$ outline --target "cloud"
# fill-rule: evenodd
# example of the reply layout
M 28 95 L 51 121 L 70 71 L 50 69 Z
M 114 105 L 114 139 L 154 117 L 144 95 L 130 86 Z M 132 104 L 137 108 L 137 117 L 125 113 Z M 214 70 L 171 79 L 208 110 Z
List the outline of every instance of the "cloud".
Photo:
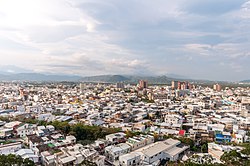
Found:
M 173 73 L 198 78 L 230 80 L 245 79 L 250 76 L 244 71 L 250 69 L 249 65 L 250 61 L 249 35 L 250 2 L 245 0 L 177 0 L 173 1 L 159 0 L 155 1 L 147 0 L 109 0 L 105 1 L 97 0 L 25 0 L 18 2 L 11 0 L 2 0 L 0 6 L 0 54 L 2 59 L 0 65 L 9 64 L 21 67 L 25 66 L 29 71 L 63 73 L 85 75 L 110 74 L 142 74 L 155 75 L 167 73 Z M 225 75 L 230 71 L 230 78 Z M 222 63 L 231 65 L 219 65 Z
M 223 15 L 223 14 L 237 10 L 239 10 L 241 7 L 242 3 L 246 2 L 246 0 L 236 0 L 238 1 L 232 0 L 202 0 L 204 1 L 196 0 L 187 0 L 187 4 L 186 2 L 184 7 L 182 8 L 190 13 L 200 15 L 213 15 L 211 16 Z

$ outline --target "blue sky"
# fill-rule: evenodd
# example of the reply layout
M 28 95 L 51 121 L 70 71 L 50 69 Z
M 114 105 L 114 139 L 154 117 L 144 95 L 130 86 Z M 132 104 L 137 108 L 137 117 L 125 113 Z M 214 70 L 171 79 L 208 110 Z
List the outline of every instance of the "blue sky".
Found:
M 156 75 L 164 75 L 170 73 L 181 75 L 191 78 L 217 80 L 235 80 L 250 79 L 250 30 L 250 1 L 243 0 L 129 0 L 24 0 L 0 0 L 0 52 L 1 58 L 0 69 L 11 72 L 15 70 L 28 72 L 59 73 L 81 75 L 117 74 Z

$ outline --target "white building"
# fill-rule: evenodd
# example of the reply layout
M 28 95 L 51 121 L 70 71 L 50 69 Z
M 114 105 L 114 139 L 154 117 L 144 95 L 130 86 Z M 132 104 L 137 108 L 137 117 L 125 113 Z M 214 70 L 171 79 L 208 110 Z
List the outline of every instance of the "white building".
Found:
M 30 149 L 20 149 L 20 150 L 15 153 L 15 154 L 20 156 L 24 159 L 26 159 L 26 158 L 34 162 L 34 163 L 38 163 L 39 159 L 38 155 L 34 154 L 34 152 Z
M 13 132 L 13 128 L 0 128 L 0 138 L 4 138 L 12 136 Z
M 131 153 L 120 156 L 119 157 L 119 165 L 122 166 L 135 166 L 133 165 L 141 166 L 142 164 L 142 158 L 143 154 L 140 152 L 131 152 Z
M 123 142 L 125 139 L 126 134 L 122 133 L 114 133 L 116 134 L 112 134 L 106 135 L 106 140 L 112 143 L 116 143 Z
M 183 123 L 183 119 L 182 116 L 173 114 L 169 114 L 165 115 L 165 121 L 166 123 L 175 124 L 182 124 Z
M 22 143 L 20 142 L 16 142 L 14 143 L 7 144 L 3 145 L 0 145 L 0 155 L 2 154 L 6 155 L 11 154 L 16 154 L 14 153 L 22 148 Z
M 105 148 L 105 155 L 109 161 L 113 162 L 119 159 L 119 155 L 120 157 L 121 155 L 129 153 L 131 151 L 131 147 L 127 144 L 125 143 L 121 143 L 117 145 L 112 145 Z
M 143 154 L 143 161 L 145 165 L 150 165 L 155 166 L 153 165 L 158 165 L 160 161 L 164 159 L 166 160 L 175 161 L 179 159 L 183 154 L 184 156 L 185 151 L 189 149 L 189 146 L 185 146 L 180 144 L 182 143 L 178 140 L 171 139 L 167 139 L 166 141 L 161 142 L 157 142 L 153 144 L 147 146 L 137 150 L 138 152 L 142 152 Z
M 33 124 L 29 124 L 25 123 L 26 124 L 22 124 L 16 127 L 15 131 L 17 136 L 24 137 L 27 135 L 29 135 L 34 134 L 36 129 L 37 125 Z
M 129 138 L 126 143 L 131 146 L 131 150 L 133 151 L 140 148 L 150 144 L 154 143 L 154 137 L 150 135 L 141 135 L 139 136 L 134 136 L 133 138 Z

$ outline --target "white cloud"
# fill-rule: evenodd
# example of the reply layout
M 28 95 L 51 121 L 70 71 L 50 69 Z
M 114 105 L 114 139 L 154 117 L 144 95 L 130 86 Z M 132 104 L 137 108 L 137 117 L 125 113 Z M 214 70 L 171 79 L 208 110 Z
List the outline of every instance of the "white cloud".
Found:
M 155 1 L 147 0 L 109 0 L 105 1 L 97 0 L 24 0 L 20 1 L 8 0 L 0 0 L 0 52 L 2 60 L 0 64 L 12 64 L 18 66 L 23 66 L 34 71 L 76 73 L 80 75 L 122 73 L 130 74 L 146 72 L 152 74 L 160 74 L 169 72 L 183 75 L 183 71 L 189 76 L 201 69 L 205 70 L 210 69 L 207 73 L 208 79 L 219 78 L 219 68 L 212 66 L 221 62 L 229 64 L 234 63 L 226 68 L 237 78 L 249 76 L 244 71 L 249 69 L 249 35 L 249 2 L 230 0 L 205 0 L 201 2 L 197 0 L 179 0 L 173 1 L 159 0 Z M 194 76 L 205 78 L 201 72 Z M 214 11 L 208 8 L 215 5 Z M 222 75 L 226 74 L 223 69 Z

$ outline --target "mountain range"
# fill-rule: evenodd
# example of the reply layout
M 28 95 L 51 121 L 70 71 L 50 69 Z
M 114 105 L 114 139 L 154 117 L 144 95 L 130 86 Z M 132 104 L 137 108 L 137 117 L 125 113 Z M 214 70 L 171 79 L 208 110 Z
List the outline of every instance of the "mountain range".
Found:
M 78 82 L 92 82 L 113 83 L 121 82 L 130 83 L 138 83 L 139 80 L 148 80 L 149 84 L 169 84 L 173 80 L 188 81 L 198 83 L 212 83 L 215 81 L 201 80 L 186 79 L 178 78 L 173 78 L 166 76 L 143 76 L 123 75 L 109 75 L 89 76 L 85 77 L 68 75 L 55 75 L 36 73 L 3 73 L 5 74 L 0 74 L 0 81 L 35 81 L 42 82 L 46 81 L 55 82 L 67 81 Z
M 243 83 L 250 83 L 250 79 L 248 80 L 243 80 L 239 82 Z
M 146 76 L 124 75 L 109 75 L 87 76 L 86 77 L 73 75 L 51 74 L 33 73 L 32 72 L 28 73 L 27 72 L 23 73 L 21 73 L 0 72 L 0 81 L 27 81 L 48 82 L 60 82 L 64 81 L 75 82 L 92 82 L 113 83 L 121 82 L 130 83 L 138 83 L 139 80 L 148 80 L 149 84 L 170 84 L 172 80 L 185 81 L 189 81 L 193 83 L 206 84 L 212 84 L 217 82 L 224 83 L 229 83 L 231 82 L 219 81 L 201 80 L 185 78 L 184 76 L 174 75 L 174 74 L 159 76 Z M 244 81 L 240 81 L 240 83 L 250 83 L 250 80 L 242 80 Z
M 0 80 L 3 81 L 40 81 L 38 82 L 47 81 L 78 81 L 83 77 L 78 76 L 74 76 L 60 75 L 49 75 L 37 73 L 16 73 L 12 74 L 0 74 Z

